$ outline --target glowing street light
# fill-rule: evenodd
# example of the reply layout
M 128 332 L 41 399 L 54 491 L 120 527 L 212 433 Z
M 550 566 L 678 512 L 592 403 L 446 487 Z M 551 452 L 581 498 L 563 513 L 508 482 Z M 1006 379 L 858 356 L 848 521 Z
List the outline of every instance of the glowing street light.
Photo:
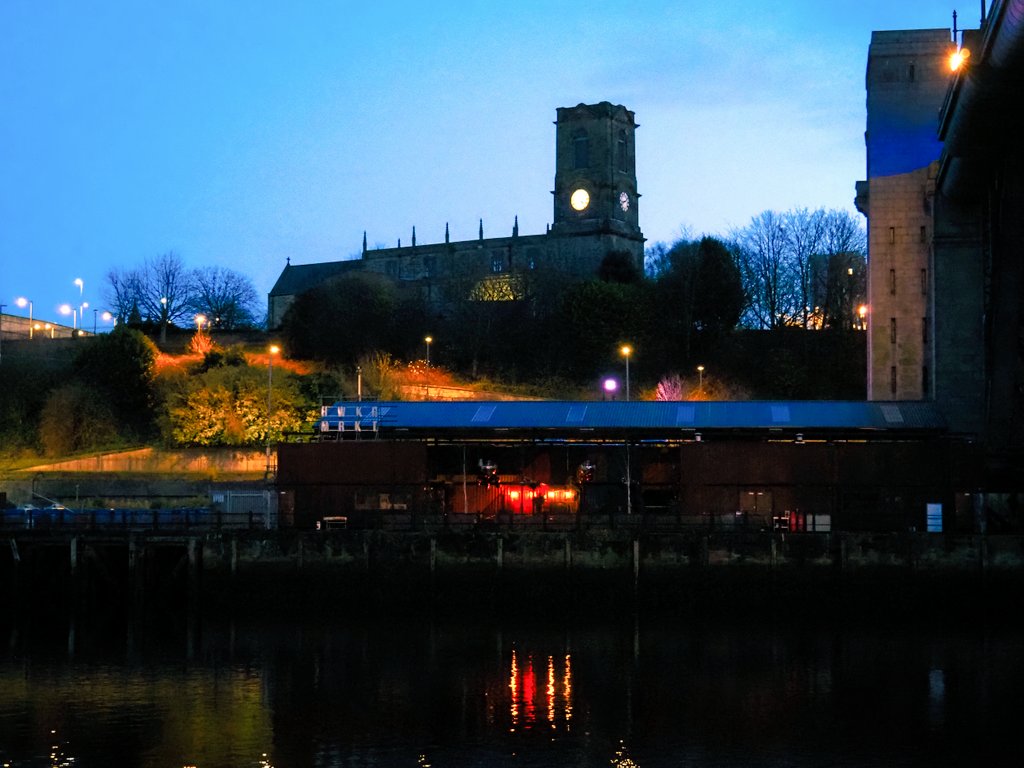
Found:
M 630 401 L 630 384 L 629 363 L 633 350 L 630 345 L 622 345 L 620 349 L 620 353 L 625 359 L 625 397 L 626 401 Z
M 426 364 L 429 368 L 430 362 L 430 346 L 433 341 L 432 337 L 428 335 L 424 339 L 426 347 Z
M 73 332 L 72 336 L 76 335 L 78 316 L 78 309 L 68 304 L 64 304 L 59 307 L 59 312 L 65 316 L 71 313 L 73 320 Z
M 268 382 L 267 405 L 267 424 L 266 447 L 266 459 L 265 476 L 269 479 L 271 470 L 271 428 L 272 387 L 273 355 L 280 353 L 280 346 L 272 344 L 268 349 Z
M 202 328 L 204 323 L 208 324 L 207 317 L 202 314 L 196 314 L 195 317 L 195 321 L 197 325 L 198 332 L 202 334 Z
M 866 317 L 868 313 L 868 307 L 862 303 L 858 308 L 857 312 L 859 319 L 859 330 L 866 330 Z
M 609 377 L 602 382 L 602 388 L 606 396 L 614 399 L 618 386 L 618 382 L 615 378 Z
M 699 391 L 703 392 L 702 391 L 703 373 L 705 369 L 704 365 L 697 365 L 697 369 L 699 376 Z
M 80 278 L 76 278 L 73 282 L 73 284 L 80 288 L 80 299 L 84 296 L 84 281 Z
M 963 48 L 962 47 L 950 54 L 949 63 L 950 71 L 955 73 L 963 68 L 971 54 L 969 49 Z
M 33 302 L 23 297 L 18 297 L 15 302 L 19 307 L 23 308 L 27 305 L 29 309 L 29 338 L 32 339 L 34 334 L 33 331 L 34 326 L 33 321 Z

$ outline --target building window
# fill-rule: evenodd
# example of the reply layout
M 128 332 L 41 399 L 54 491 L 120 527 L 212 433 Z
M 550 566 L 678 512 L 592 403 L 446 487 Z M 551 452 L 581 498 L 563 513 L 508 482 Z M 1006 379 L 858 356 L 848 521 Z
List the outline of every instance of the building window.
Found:
M 628 170 L 627 151 L 627 145 L 626 134 L 624 130 L 620 130 L 618 135 L 617 150 L 618 168 L 620 171 L 624 171 Z
M 927 242 L 927 237 L 926 226 L 921 225 L 920 229 L 919 240 L 922 244 Z
M 436 257 L 432 256 L 428 256 L 424 258 L 424 265 L 427 276 L 434 276 L 436 273 Z
M 908 71 L 908 78 L 910 82 L 914 82 L 916 73 L 915 69 L 916 69 L 914 64 L 910 64 Z
M 922 318 L 922 343 L 927 344 L 929 339 L 928 326 L 928 317 L 926 316 Z
M 890 339 L 891 343 L 895 344 L 897 340 L 897 322 L 896 318 L 890 318 Z
M 896 273 L 895 269 L 889 269 L 890 295 L 896 295 Z
M 920 270 L 921 292 L 921 296 L 927 296 L 928 290 L 927 271 L 924 267 Z
M 897 392 L 897 370 L 896 366 L 891 366 L 890 371 L 890 387 L 891 393 L 894 397 Z
M 895 231 L 895 227 L 889 227 L 889 244 L 895 244 L 896 240 Z
M 497 273 L 503 272 L 504 268 L 504 262 L 503 258 L 499 255 L 493 255 L 492 258 L 492 272 Z
M 928 366 L 922 366 L 922 391 L 923 395 L 928 395 L 930 390 L 930 382 L 929 371 Z
M 573 134 L 573 155 L 574 161 L 573 165 L 574 169 L 583 169 L 589 167 L 589 137 L 585 130 L 581 129 Z

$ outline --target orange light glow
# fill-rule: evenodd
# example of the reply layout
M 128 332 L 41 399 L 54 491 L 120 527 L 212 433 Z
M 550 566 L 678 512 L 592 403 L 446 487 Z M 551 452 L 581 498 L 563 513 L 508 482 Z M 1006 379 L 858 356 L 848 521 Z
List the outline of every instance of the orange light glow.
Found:
M 953 72 L 958 72 L 965 64 L 970 55 L 969 49 L 961 48 L 950 55 L 949 62 L 950 70 Z

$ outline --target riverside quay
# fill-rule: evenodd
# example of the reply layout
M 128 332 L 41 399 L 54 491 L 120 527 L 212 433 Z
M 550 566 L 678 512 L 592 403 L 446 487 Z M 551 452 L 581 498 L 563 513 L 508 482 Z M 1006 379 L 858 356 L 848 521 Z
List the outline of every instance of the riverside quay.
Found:
M 323 408 L 314 441 L 279 445 L 277 484 L 280 526 L 307 529 L 321 527 L 420 529 L 438 524 L 529 527 L 559 530 L 630 523 L 663 528 L 703 527 L 820 532 L 838 531 L 999 532 L 1004 522 L 996 489 L 985 489 L 984 458 L 974 442 L 949 433 L 941 414 L 929 403 L 803 401 L 751 402 L 339 402 Z

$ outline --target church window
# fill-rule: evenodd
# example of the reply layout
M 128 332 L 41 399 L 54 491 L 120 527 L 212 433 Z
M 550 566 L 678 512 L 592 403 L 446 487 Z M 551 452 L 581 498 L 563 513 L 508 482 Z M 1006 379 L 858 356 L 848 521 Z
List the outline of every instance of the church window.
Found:
M 628 170 L 627 145 L 626 134 L 624 130 L 620 130 L 618 135 L 617 148 L 618 170 L 623 171 Z
M 896 366 L 891 366 L 890 371 L 890 386 L 891 394 L 895 396 L 897 392 L 897 370 Z
M 891 318 L 890 323 L 890 342 L 895 344 L 897 340 L 897 322 L 896 318 Z
M 398 262 L 395 260 L 390 260 L 386 262 L 386 272 L 388 276 L 393 278 L 398 276 Z
M 922 225 L 920 228 L 919 237 L 919 243 L 927 243 L 927 236 L 926 227 Z
M 434 276 L 436 273 L 436 257 L 432 256 L 428 256 L 424 258 L 424 266 L 427 276 Z
M 896 273 L 895 269 L 889 269 L 890 295 L 896 295 Z
M 927 293 L 927 269 L 922 268 L 920 271 L 921 289 L 921 295 L 926 297 Z
M 915 82 L 916 68 L 914 64 L 910 64 L 908 72 L 909 82 Z
M 585 130 L 581 129 L 573 133 L 573 153 L 574 161 L 573 165 L 574 169 L 581 169 L 588 168 L 590 163 L 589 156 L 589 136 Z
M 492 272 L 497 273 L 501 273 L 504 269 L 504 261 L 501 255 L 492 255 Z

